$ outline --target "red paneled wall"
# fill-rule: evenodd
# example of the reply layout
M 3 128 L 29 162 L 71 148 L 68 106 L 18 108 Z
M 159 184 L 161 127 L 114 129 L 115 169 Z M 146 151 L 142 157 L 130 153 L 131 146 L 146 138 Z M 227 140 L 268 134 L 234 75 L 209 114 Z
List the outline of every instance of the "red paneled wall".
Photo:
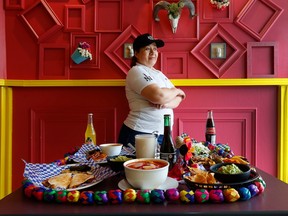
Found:
M 16 1 L 6 0 L 4 5 L 6 22 L 7 62 L 8 71 L 7 75 L 9 79 L 123 79 L 129 68 L 130 59 L 124 57 L 124 44 L 131 43 L 136 36 L 141 33 L 150 32 L 156 37 L 162 38 L 166 43 L 165 47 L 161 49 L 161 60 L 157 66 L 172 78 L 231 78 L 262 77 L 287 77 L 288 70 L 287 47 L 287 32 L 285 27 L 288 16 L 287 12 L 288 2 L 284 0 L 230 0 L 230 6 L 223 10 L 218 10 L 212 7 L 209 0 L 193 0 L 198 15 L 191 20 L 188 8 L 183 9 L 176 33 L 172 33 L 166 10 L 159 10 L 159 22 L 154 21 L 152 14 L 153 7 L 159 0 L 140 0 L 136 1 L 124 0 L 96 0 L 87 1 L 71 0 L 67 1 L 37 0 L 22 0 Z M 93 57 L 92 61 L 86 61 L 78 65 L 73 62 L 70 57 L 81 40 L 90 43 Z M 226 43 L 226 58 L 211 58 L 210 52 L 212 43 Z M 171 3 L 176 1 L 167 0 Z
M 63 1 L 45 0 L 5 0 L 0 16 L 5 18 L 5 32 L 0 28 L 0 41 L 5 40 L 6 54 L 0 51 L 1 59 L 7 57 L 5 64 L 0 63 L 0 79 L 39 80 L 125 79 L 126 74 L 129 69 L 130 59 L 125 56 L 125 48 L 141 33 L 149 32 L 165 41 L 165 47 L 160 49 L 160 57 L 157 65 L 170 79 L 224 79 L 277 78 L 288 77 L 288 69 L 287 38 L 288 0 L 230 0 L 230 6 L 221 11 L 212 7 L 209 0 L 193 0 L 197 16 L 191 19 L 187 8 L 183 9 L 176 33 L 173 35 L 165 10 L 159 11 L 160 22 L 155 22 L 152 14 L 153 6 L 159 1 L 155 0 L 67 0 Z M 31 162 L 50 162 L 61 157 L 73 147 L 82 144 L 88 111 L 94 113 L 98 143 L 116 142 L 119 129 L 128 112 L 128 105 L 126 101 L 124 87 L 43 87 L 39 87 L 13 87 L 13 189 L 18 188 L 21 181 L 24 165 L 21 159 Z M 217 141 L 230 144 L 236 154 L 244 155 L 255 165 L 276 176 L 277 171 L 277 87 L 272 86 L 238 87 L 196 87 L 192 84 L 183 88 L 187 94 L 187 98 L 175 112 L 174 137 L 185 131 L 199 141 L 204 140 L 204 130 L 207 109 L 213 109 L 216 123 Z M 89 42 L 93 58 L 76 65 L 70 57 L 81 41 Z M 214 52 L 217 47 L 221 48 L 224 54 L 221 58 L 215 58 Z M 176 1 L 167 0 L 171 3 Z

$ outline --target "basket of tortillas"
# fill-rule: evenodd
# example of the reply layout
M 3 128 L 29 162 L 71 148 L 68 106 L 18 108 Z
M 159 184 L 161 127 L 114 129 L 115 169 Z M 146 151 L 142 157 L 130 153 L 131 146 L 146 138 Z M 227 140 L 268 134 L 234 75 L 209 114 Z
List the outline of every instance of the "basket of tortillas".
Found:
M 24 177 L 32 182 L 34 185 L 48 189 L 63 190 L 71 191 L 72 190 L 78 190 L 90 187 L 102 181 L 103 180 L 116 174 L 111 168 L 107 167 L 100 166 L 97 164 L 82 163 L 70 165 L 64 165 L 60 166 L 54 163 L 45 164 L 41 164 L 27 163 L 24 160 L 25 164 Z

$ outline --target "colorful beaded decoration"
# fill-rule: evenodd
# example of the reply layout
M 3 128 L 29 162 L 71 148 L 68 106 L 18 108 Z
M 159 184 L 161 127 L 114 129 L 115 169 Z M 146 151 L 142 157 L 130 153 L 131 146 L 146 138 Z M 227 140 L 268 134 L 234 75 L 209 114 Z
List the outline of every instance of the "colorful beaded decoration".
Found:
M 108 203 L 113 204 L 130 203 L 137 202 L 146 204 L 151 203 L 179 202 L 188 204 L 199 203 L 218 203 L 227 202 L 229 203 L 239 201 L 237 200 L 244 201 L 251 199 L 251 198 L 264 192 L 266 185 L 263 179 L 259 178 L 260 179 L 245 187 L 221 189 L 213 189 L 209 190 L 203 189 L 189 190 L 179 190 L 175 188 L 164 190 L 159 189 L 149 190 L 135 190 L 130 188 L 123 191 L 119 189 L 111 190 L 107 191 L 103 190 L 99 191 L 83 191 L 81 192 L 77 190 L 73 191 L 68 191 L 64 190 L 60 191 L 51 189 L 47 189 L 35 186 L 29 180 L 25 179 L 22 183 L 23 191 L 26 197 L 34 199 L 39 201 L 65 203 L 65 202 L 78 203 L 85 205 L 91 205 L 95 204 L 99 205 L 108 204 Z

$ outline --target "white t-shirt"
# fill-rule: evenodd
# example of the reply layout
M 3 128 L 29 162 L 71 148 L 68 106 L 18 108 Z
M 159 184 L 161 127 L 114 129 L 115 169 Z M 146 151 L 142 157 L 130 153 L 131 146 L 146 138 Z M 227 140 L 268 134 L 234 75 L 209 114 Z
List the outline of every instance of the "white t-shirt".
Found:
M 153 131 L 157 131 L 161 134 L 163 134 L 164 126 L 164 114 L 171 114 L 171 124 L 173 124 L 173 109 L 168 108 L 162 109 L 158 109 L 150 104 L 148 100 L 141 96 L 141 91 L 147 86 L 153 84 L 157 84 L 160 88 L 164 87 L 169 88 L 173 88 L 174 86 L 171 82 L 161 71 L 147 67 L 138 63 L 137 65 L 131 68 L 127 75 L 126 80 L 126 88 L 125 86 L 127 100 L 128 100 L 130 111 L 124 123 L 127 126 L 134 130 L 148 133 L 152 133 Z

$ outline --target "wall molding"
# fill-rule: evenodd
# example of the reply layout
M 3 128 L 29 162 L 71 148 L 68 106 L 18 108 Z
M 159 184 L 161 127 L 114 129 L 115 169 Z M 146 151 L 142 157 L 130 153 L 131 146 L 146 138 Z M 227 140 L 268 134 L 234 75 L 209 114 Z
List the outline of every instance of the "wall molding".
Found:
M 22 12 L 19 16 L 25 25 L 35 37 L 38 41 L 38 43 L 43 42 L 53 35 L 58 31 L 59 31 L 63 28 L 63 24 L 46 1 L 44 0 L 40 0 L 42 1 L 37 2 L 29 8 Z M 31 17 L 35 17 L 32 20 Z M 35 19 L 36 16 L 39 19 Z M 45 22 L 42 21 L 45 19 Z
M 276 42 L 248 42 L 247 45 L 247 77 L 250 78 L 270 78 L 277 77 L 278 75 L 278 43 Z M 266 65 L 265 69 L 267 70 L 265 75 L 265 71 L 261 70 L 260 69 L 261 65 L 263 68 L 263 63 L 264 65 L 266 60 L 267 64 L 272 64 L 270 65 Z M 255 73 L 255 71 L 260 71 L 260 73 Z M 265 53 L 264 51 L 265 48 Z
M 232 35 L 220 24 L 216 24 L 206 35 L 191 51 L 191 52 L 206 68 L 210 70 L 213 75 L 218 78 L 221 78 L 232 65 L 246 52 L 246 48 Z M 221 64 L 217 65 L 215 60 L 210 58 L 210 45 L 214 42 L 218 42 L 227 43 L 226 48 L 230 47 L 231 50 L 229 54 L 226 58 Z M 219 42 L 217 38 L 222 38 Z
M 250 0 L 238 15 L 235 20 L 236 25 L 237 25 L 256 39 L 260 41 L 263 39 L 277 20 L 283 11 L 284 9 L 279 7 L 279 6 L 269 0 Z M 262 8 L 266 7 L 266 11 L 270 11 L 272 13 L 270 16 L 268 21 L 264 21 L 261 26 L 255 24 L 257 23 L 251 23 L 256 21 L 255 19 L 250 19 L 251 15 L 257 13 L 257 5 L 258 7 L 262 6 Z
M 109 86 L 125 86 L 125 79 L 112 79 L 90 80 L 92 79 L 86 80 L 12 80 L 0 79 L 0 86 L 11 87 L 86 87 Z M 171 79 L 172 83 L 176 86 L 236 86 L 284 86 L 288 85 L 288 78 L 269 78 L 265 79 L 261 78 L 253 78 L 251 79 Z
M 224 141 L 230 145 L 232 142 L 231 148 L 233 149 L 234 153 L 238 152 L 238 155 L 241 155 L 247 158 L 254 166 L 258 166 L 257 156 L 260 152 L 257 152 L 256 128 L 256 124 L 257 108 L 253 107 L 237 108 L 216 108 L 212 110 L 217 118 L 217 127 L 221 128 L 221 125 L 230 125 L 231 130 L 237 131 L 236 140 Z M 196 128 L 202 128 L 204 132 L 206 130 L 203 126 L 206 122 L 206 118 L 207 108 L 199 108 L 195 107 L 197 108 L 181 109 L 177 108 L 174 112 L 174 130 L 176 130 L 176 134 L 180 134 L 184 132 L 193 136 L 190 138 L 195 138 L 199 137 L 199 133 L 196 133 Z M 221 132 L 217 133 L 216 129 L 217 136 L 222 137 Z M 223 140 L 217 138 L 216 140 L 221 143 Z
M 12 120 L 13 104 L 12 106 L 13 97 L 12 88 L 1 87 L 0 90 L 0 200 L 8 194 L 12 192 Z
M 94 31 L 97 32 L 122 32 L 123 24 L 122 19 L 123 21 L 123 1 L 119 0 L 99 0 L 95 1 L 95 13 L 94 21 L 95 19 L 94 27 Z M 100 22 L 106 19 L 103 15 L 104 14 L 108 14 L 110 21 L 109 24 L 117 24 L 119 25 L 115 27 L 107 25 L 107 23 L 102 23 Z M 113 13 L 118 14 L 117 19 L 115 20 L 111 19 L 113 18 L 110 14 Z M 113 11 L 110 10 L 114 9 L 113 10 Z

